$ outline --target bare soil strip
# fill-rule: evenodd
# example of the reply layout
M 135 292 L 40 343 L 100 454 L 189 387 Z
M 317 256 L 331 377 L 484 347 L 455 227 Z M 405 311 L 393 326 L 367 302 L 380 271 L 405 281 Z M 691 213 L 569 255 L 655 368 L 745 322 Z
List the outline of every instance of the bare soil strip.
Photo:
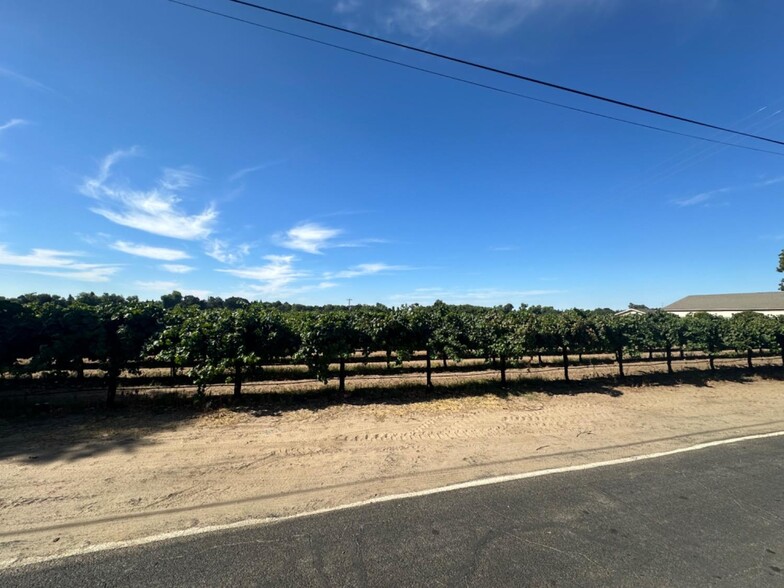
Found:
M 85 385 L 78 387 L 26 389 L 24 380 L 20 381 L 18 389 L 12 387 L 0 391 L 0 401 L 71 403 L 81 399 L 101 399 L 105 394 L 105 387 L 99 371 Z M 361 374 L 350 375 L 347 379 L 347 390 L 389 389 L 422 385 L 426 381 L 424 372 L 397 372 L 393 369 L 388 373 Z M 289 393 L 316 392 L 337 389 L 337 379 L 333 377 L 327 385 L 312 378 L 300 379 L 274 379 L 245 382 L 242 389 L 247 393 Z M 484 360 L 463 360 L 463 367 L 476 367 L 462 371 L 439 371 L 437 365 L 432 377 L 435 384 L 454 385 L 499 381 L 500 375 L 497 370 L 489 369 Z M 507 369 L 508 382 L 551 381 L 563 381 L 564 367 L 556 365 L 535 366 Z M 121 381 L 119 394 L 151 394 L 175 392 L 186 395 L 195 393 L 197 388 L 193 384 L 170 385 L 165 383 L 140 385 L 131 380 Z M 569 372 L 572 381 L 586 381 L 616 377 L 618 373 L 617 364 L 609 363 L 570 365 Z M 631 378 L 666 374 L 666 361 L 662 360 L 625 362 L 625 374 Z M 674 374 L 689 376 L 702 372 L 702 377 L 710 377 L 708 359 L 688 357 L 684 360 L 673 359 Z M 715 360 L 716 368 L 744 368 L 747 360 L 736 357 L 720 357 Z M 781 367 L 781 359 L 775 356 L 754 357 L 755 368 Z M 233 383 L 208 385 L 207 395 L 223 395 L 233 389 Z M 146 369 L 143 373 L 147 377 L 168 375 L 168 370 Z M 288 366 L 293 368 L 305 370 L 304 366 Z
M 180 409 L 161 414 L 137 411 L 52 418 L 0 424 L 0 561 L 63 553 L 95 544 L 133 539 L 191 527 L 294 514 L 387 495 L 420 490 L 477 479 L 580 464 L 668 450 L 713 440 L 784 430 L 784 385 L 781 380 L 751 378 L 738 381 L 707 381 L 699 385 L 633 387 L 615 386 L 611 395 L 601 385 L 575 396 L 552 396 L 540 393 L 505 397 L 493 395 L 436 399 L 417 403 L 340 404 L 297 409 L 274 414 L 224 409 L 200 415 Z

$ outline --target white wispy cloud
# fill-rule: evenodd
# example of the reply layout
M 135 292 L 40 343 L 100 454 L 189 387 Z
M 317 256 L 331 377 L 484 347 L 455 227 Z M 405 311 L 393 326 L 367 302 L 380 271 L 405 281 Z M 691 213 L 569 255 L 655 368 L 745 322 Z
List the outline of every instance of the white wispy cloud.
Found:
M 185 251 L 170 248 L 156 247 L 124 241 L 117 241 L 109 246 L 114 249 L 131 255 L 165 261 L 176 261 L 191 258 Z
M 356 11 L 361 8 L 362 4 L 361 0 L 339 0 L 334 7 L 334 11 L 340 14 L 345 14 L 352 13 Z
M 78 239 L 89 245 L 94 246 L 107 246 L 112 238 L 109 234 L 101 232 L 93 234 L 89 234 L 78 232 L 73 233 Z
M 258 285 L 252 284 L 246 285 L 240 296 L 247 298 L 255 298 L 260 297 L 263 299 L 289 299 L 311 292 L 324 290 L 336 287 L 339 284 L 332 282 L 325 281 L 314 284 L 310 284 L 295 286 L 285 286 L 277 287 L 266 285 Z
M 201 289 L 185 288 L 181 290 L 181 294 L 195 296 L 201 299 L 205 299 L 212 294 L 212 291 L 207 289 Z
M 258 171 L 261 171 L 280 164 L 284 162 L 284 160 L 275 160 L 239 169 L 228 177 L 228 182 L 236 182 L 248 175 Z
M 239 263 L 250 253 L 251 245 L 246 243 L 235 246 L 231 246 L 225 241 L 218 239 L 212 239 L 206 243 L 205 254 L 219 262 L 231 265 Z
M 30 270 L 26 273 L 55 277 L 82 282 L 91 282 L 98 283 L 111 281 L 109 280 L 118 270 L 118 268 L 104 266 L 86 270 L 72 271 L 40 270 Z
M 105 282 L 119 270 L 117 265 L 88 263 L 80 260 L 84 256 L 79 252 L 73 252 L 39 248 L 32 249 L 29 254 L 16 254 L 9 251 L 5 245 L 0 245 L 0 266 L 8 266 L 21 268 L 24 272 L 87 282 Z
M 172 273 L 181 274 L 189 273 L 197 269 L 192 266 L 181 264 L 161 264 L 159 267 L 165 271 Z
M 164 168 L 162 177 L 159 181 L 159 185 L 165 190 L 172 191 L 176 191 L 186 189 L 192 186 L 204 178 L 187 166 L 181 168 Z
M 40 248 L 35 248 L 28 254 L 16 254 L 9 252 L 6 245 L 0 245 L 0 264 L 29 267 L 61 267 L 78 263 L 73 258 L 82 256 L 81 252 L 64 251 Z
M 186 240 L 202 240 L 210 236 L 219 213 L 211 205 L 197 215 L 187 215 L 180 208 L 181 198 L 174 192 L 191 185 L 194 178 L 193 172 L 183 169 L 167 169 L 154 187 L 146 190 L 137 190 L 126 186 L 118 182 L 111 182 L 112 168 L 120 159 L 138 154 L 136 147 L 131 149 L 116 151 L 103 158 L 97 176 L 86 178 L 79 189 L 81 193 L 98 201 L 101 205 L 90 209 L 114 223 L 157 235 Z
M 0 124 L 0 136 L 6 131 L 12 128 L 28 124 L 28 120 L 18 118 L 14 118 L 4 123 Z M 6 159 L 6 155 L 4 152 L 0 152 L 0 160 Z
M 378 244 L 386 244 L 390 242 L 386 239 L 376 238 L 363 238 L 350 241 L 337 242 L 329 245 L 330 247 L 337 248 L 360 248 L 367 247 Z
M 53 89 L 34 79 L 16 72 L 10 69 L 4 67 L 0 67 L 0 77 L 11 79 L 24 85 L 39 90 L 55 93 Z
M 0 132 L 5 131 L 14 127 L 29 124 L 28 120 L 18 118 L 14 118 L 6 122 L 7 123 L 0 124 Z
M 263 258 L 268 262 L 261 266 L 226 268 L 215 270 L 235 277 L 261 283 L 244 285 L 242 290 L 246 296 L 260 296 L 264 298 L 295 296 L 309 292 L 333 288 L 341 285 L 336 280 L 347 279 L 413 269 L 407 266 L 382 263 L 370 263 L 360 264 L 341 271 L 316 273 L 298 269 L 295 265 L 296 257 L 292 255 L 268 255 Z
M 777 184 L 784 182 L 784 176 L 779 176 L 781 177 L 776 177 L 760 181 L 751 186 L 755 188 L 764 187 Z
M 718 196 L 724 194 L 748 190 L 759 189 L 784 182 L 784 176 L 778 176 L 748 184 L 736 186 L 729 186 L 703 192 L 684 198 L 673 200 L 673 203 L 680 207 L 688 207 L 700 204 L 704 204 Z
M 263 258 L 269 263 L 262 266 L 224 269 L 218 269 L 217 271 L 245 279 L 261 282 L 261 284 L 252 286 L 255 291 L 267 295 L 277 294 L 283 291 L 295 281 L 308 276 L 309 274 L 294 267 L 295 256 L 290 255 L 268 255 Z
M 312 254 L 321 254 L 323 249 L 331 246 L 334 239 L 342 234 L 342 230 L 328 227 L 315 223 L 304 223 L 289 229 L 284 235 L 275 235 L 275 240 L 280 246 L 291 249 L 306 252 Z
M 202 289 L 196 289 L 183 286 L 177 282 L 165 280 L 160 280 L 144 281 L 142 280 L 134 282 L 134 285 L 138 291 L 144 293 L 145 296 L 158 296 L 176 291 L 180 292 L 184 296 L 192 295 L 201 299 L 207 298 L 211 294 L 212 290 Z
M 461 303 L 481 305 L 491 305 L 511 303 L 517 304 L 531 298 L 563 293 L 563 290 L 547 290 L 543 289 L 521 290 L 513 290 L 490 288 L 467 289 L 463 290 L 433 287 L 431 288 L 419 288 L 407 293 L 393 295 L 388 298 L 392 301 L 398 303 L 431 303 L 438 299 L 450 303 Z
M 392 265 L 384 263 L 363 263 L 339 272 L 324 272 L 324 278 L 329 279 L 347 279 L 365 276 L 398 271 L 405 271 L 413 268 L 401 265 Z
M 146 291 L 158 291 L 169 292 L 178 289 L 178 283 L 171 281 L 135 281 L 134 285 Z
M 437 33 L 448 33 L 462 29 L 471 29 L 487 34 L 499 35 L 514 29 L 531 16 L 546 9 L 583 9 L 593 7 L 604 7 L 611 4 L 613 0 L 393 0 L 339 0 L 333 5 L 334 11 L 355 22 L 368 20 L 385 29 L 419 37 L 427 36 Z
M 706 202 L 714 196 L 729 191 L 726 189 L 721 189 L 697 194 L 687 198 L 675 200 L 674 203 L 681 207 L 687 207 L 692 206 Z

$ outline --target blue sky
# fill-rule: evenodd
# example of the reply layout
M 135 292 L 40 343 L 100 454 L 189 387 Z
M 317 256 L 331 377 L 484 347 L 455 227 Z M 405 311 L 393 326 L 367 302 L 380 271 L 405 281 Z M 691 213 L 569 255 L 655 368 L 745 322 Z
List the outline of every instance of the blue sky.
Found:
M 39 0 L 0 6 L 0 293 L 108 291 L 154 299 L 175 288 L 187 293 L 315 303 L 428 303 L 434 301 L 624 308 L 628 302 L 662 305 L 688 294 L 774 290 L 780 278 L 775 271 L 778 251 L 784 247 L 784 158 L 723 147 L 607 121 L 400 68 L 201 13 L 161 0 L 71 1 Z M 268 0 L 272 6 L 640 104 L 768 136 L 784 138 L 784 79 L 781 74 L 783 4 L 777 1 L 677 0 Z M 192 0 L 200 6 L 536 97 L 681 131 L 766 148 L 776 147 L 614 108 L 282 20 L 220 0 Z

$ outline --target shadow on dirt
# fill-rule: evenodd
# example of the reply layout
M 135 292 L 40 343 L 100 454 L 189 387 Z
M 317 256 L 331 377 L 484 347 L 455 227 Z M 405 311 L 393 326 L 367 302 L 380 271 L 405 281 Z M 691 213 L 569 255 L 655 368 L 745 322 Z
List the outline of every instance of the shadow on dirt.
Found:
M 15 407 L 12 412 L 6 412 L 7 406 L 0 406 L 0 461 L 13 459 L 16 463 L 27 465 L 46 464 L 60 460 L 71 462 L 91 459 L 106 453 L 118 451 L 130 455 L 140 448 L 156 444 L 152 437 L 156 433 L 175 429 L 198 416 L 198 412 L 184 406 L 166 407 L 151 403 L 121 405 L 117 409 L 109 411 L 102 406 L 90 406 L 80 403 L 76 405 L 55 407 L 41 413 L 39 408 L 32 412 L 26 407 Z
M 360 406 L 377 404 L 396 405 L 413 405 L 437 400 L 492 396 L 505 399 L 538 393 L 565 396 L 600 394 L 616 398 L 633 388 L 685 386 L 710 387 L 718 383 L 729 382 L 745 384 L 758 380 L 784 381 L 784 369 L 778 366 L 762 366 L 752 371 L 736 367 L 719 369 L 715 372 L 692 369 L 670 375 L 660 373 L 619 377 L 600 377 L 569 382 L 525 377 L 512 380 L 502 387 L 497 373 L 489 372 L 487 380 L 456 383 L 439 383 L 433 388 L 410 384 L 388 387 L 352 388 L 349 380 L 347 394 L 338 394 L 335 381 L 317 391 L 253 392 L 236 399 L 231 394 L 215 393 L 202 397 L 176 390 L 139 394 L 120 394 L 117 408 L 110 410 L 103 407 L 104 395 L 100 390 L 86 395 L 73 395 L 58 403 L 0 400 L 0 460 L 12 459 L 31 464 L 46 464 L 56 460 L 75 461 L 93 458 L 104 453 L 120 451 L 130 455 L 139 448 L 154 444 L 153 434 L 175 430 L 189 421 L 220 409 L 262 417 L 278 416 L 290 411 L 304 410 L 317 411 L 338 405 Z

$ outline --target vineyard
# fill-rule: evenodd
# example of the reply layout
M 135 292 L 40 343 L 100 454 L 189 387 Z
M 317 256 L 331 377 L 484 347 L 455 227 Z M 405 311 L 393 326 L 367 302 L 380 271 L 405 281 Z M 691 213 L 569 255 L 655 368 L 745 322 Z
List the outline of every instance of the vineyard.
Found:
M 780 354 L 784 363 L 784 318 L 748 312 L 727 319 L 700 312 L 683 318 L 660 311 L 640 315 L 616 316 L 610 309 L 558 311 L 549 307 L 507 306 L 491 308 L 443 304 L 402 306 L 308 307 L 230 299 L 202 299 L 166 295 L 158 303 L 111 295 L 86 294 L 67 298 L 45 295 L 28 295 L 13 299 L 0 299 L 0 369 L 5 389 L 39 386 L 49 381 L 78 385 L 101 378 L 109 405 L 114 404 L 122 379 L 153 373 L 157 382 L 190 382 L 202 396 L 210 385 L 232 383 L 234 395 L 241 396 L 244 383 L 267 380 L 298 381 L 309 378 L 325 383 L 334 378 L 342 395 L 346 390 L 346 380 L 350 375 L 404 373 L 418 376 L 427 388 L 433 388 L 434 372 L 441 370 L 495 370 L 504 386 L 513 370 L 545 364 L 556 366 L 564 380 L 570 381 L 570 368 L 576 365 L 613 365 L 617 378 L 625 377 L 625 361 L 659 356 L 671 374 L 674 359 L 688 354 L 706 358 L 709 369 L 717 370 L 717 358 L 740 354 L 751 370 L 756 355 Z

